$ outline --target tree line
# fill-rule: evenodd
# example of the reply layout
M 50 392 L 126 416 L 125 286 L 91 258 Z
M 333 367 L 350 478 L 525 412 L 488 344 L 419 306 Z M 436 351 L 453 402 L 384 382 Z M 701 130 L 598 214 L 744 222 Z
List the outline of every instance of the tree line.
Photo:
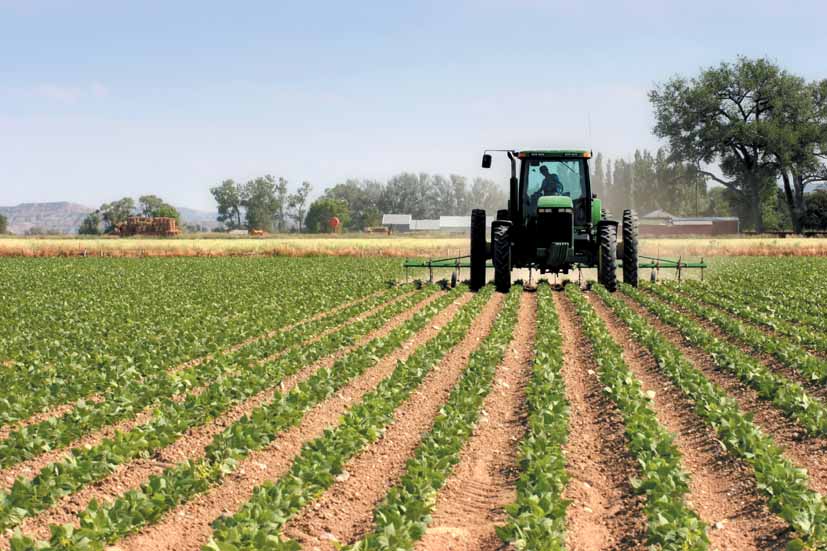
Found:
M 302 232 L 308 197 L 312 188 L 309 182 L 304 181 L 294 193 L 289 193 L 287 180 L 266 175 L 248 181 L 242 184 L 230 179 L 224 181 L 210 190 L 217 204 L 218 210 L 218 221 L 222 222 L 227 229 L 235 229 L 246 228 L 251 230 L 276 231 L 284 232 L 288 230 L 291 221 L 295 224 L 298 230 Z
M 443 215 L 469 215 L 472 208 L 484 208 L 491 211 L 504 207 L 507 202 L 507 191 L 490 180 L 478 178 L 469 183 L 467 178 L 456 175 L 447 176 L 405 172 L 391 178 L 386 182 L 367 179 L 350 179 L 325 189 L 320 197 L 307 206 L 311 185 L 305 181 L 294 194 L 289 193 L 286 179 L 265 176 L 240 184 L 232 180 L 226 180 L 210 190 L 218 206 L 219 219 L 227 229 L 242 228 L 269 231 L 286 231 L 293 229 L 315 233 L 330 231 L 329 220 L 334 217 L 338 218 L 343 228 L 350 231 L 360 231 L 368 227 L 379 226 L 383 214 L 390 213 L 410 214 L 414 219 L 433 219 Z

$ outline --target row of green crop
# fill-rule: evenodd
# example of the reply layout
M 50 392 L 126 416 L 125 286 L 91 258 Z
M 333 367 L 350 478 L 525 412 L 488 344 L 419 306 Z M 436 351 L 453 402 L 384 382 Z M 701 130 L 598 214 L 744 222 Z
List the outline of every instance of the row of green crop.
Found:
M 411 458 L 406 462 L 404 475 L 398 484 L 390 489 L 373 513 L 374 529 L 361 540 L 347 547 L 347 551 L 390 550 L 411 549 L 424 533 L 430 521 L 437 494 L 459 461 L 461 450 L 471 435 L 478 420 L 483 403 L 491 388 L 497 366 L 502 361 L 506 349 L 513 337 L 513 329 L 516 322 L 521 291 L 518 285 L 506 297 L 503 309 L 493 325 L 491 332 L 470 356 L 468 366 L 460 379 L 455 385 L 430 430 L 424 437 Z
M 297 345 L 304 337 L 316 335 L 323 331 L 336 327 L 361 314 L 401 294 L 409 291 L 411 287 L 400 287 L 388 293 L 379 293 L 317 320 L 302 322 L 291 329 L 247 345 L 236 351 L 221 353 L 202 363 L 174 372 L 165 371 L 128 382 L 124 387 L 111 390 L 100 403 L 82 401 L 62 416 L 48 419 L 10 433 L 8 437 L 0 442 L 0 468 L 5 468 L 50 450 L 60 449 L 96 429 L 133 417 L 139 412 L 166 399 L 185 394 L 235 370 L 246 369 L 248 365 Z
M 192 428 L 202 425 L 226 412 L 233 406 L 277 384 L 281 379 L 322 358 L 385 324 L 393 316 L 408 310 L 424 297 L 420 294 L 414 294 L 394 303 L 368 319 L 347 326 L 309 345 L 297 347 L 274 361 L 251 365 L 239 373 L 221 375 L 200 394 L 187 396 L 183 401 L 166 398 L 151 420 L 128 431 L 104 440 L 94 447 L 74 449 L 67 459 L 46 466 L 32 479 L 18 478 L 7 493 L 0 493 L 0 529 L 18 524 L 23 518 L 47 509 L 60 498 L 108 475 L 118 466 L 171 444 Z M 294 333 L 295 343 L 299 343 L 307 335 Z
M 662 321 L 677 328 L 687 341 L 699 347 L 710 355 L 716 366 L 737 376 L 741 381 L 754 389 L 761 398 L 772 401 L 783 413 L 796 421 L 811 435 L 827 435 L 827 409 L 822 401 L 810 395 L 798 384 L 781 375 L 775 373 L 760 361 L 742 351 L 738 347 L 717 338 L 693 319 L 676 311 L 660 301 L 636 291 L 635 296 Z
M 507 507 L 509 518 L 507 525 L 498 530 L 498 535 L 521 551 L 558 551 L 564 549 L 566 513 L 569 502 L 561 497 L 569 479 L 566 470 L 566 459 L 563 450 L 568 438 L 569 405 L 565 396 L 565 387 L 561 371 L 563 364 L 562 340 L 557 313 L 551 295 L 551 286 L 542 283 L 537 290 L 537 315 L 535 349 L 531 378 L 526 391 L 526 403 L 528 412 L 526 437 L 520 443 L 519 460 L 520 476 L 516 483 L 517 495 L 515 502 Z
M 676 304 L 686 309 L 696 315 L 711 322 L 732 337 L 741 341 L 757 352 L 769 354 L 810 380 L 823 382 L 827 381 L 827 361 L 810 354 L 802 347 L 790 342 L 783 338 L 778 338 L 768 335 L 763 331 L 735 319 L 698 300 L 706 300 L 715 291 L 711 290 L 705 293 L 691 292 L 689 297 L 660 285 L 652 285 L 647 288 L 668 302 Z
M 565 292 L 574 304 L 585 332 L 591 343 L 599 367 L 598 375 L 606 393 L 618 408 L 623 418 L 629 449 L 637 460 L 641 473 L 641 479 L 632 482 L 635 489 L 646 496 L 647 538 L 652 548 L 677 551 L 689 549 L 698 550 L 707 549 L 709 544 L 705 525 L 694 511 L 687 505 L 688 477 L 681 465 L 681 455 L 673 441 L 674 437 L 659 422 L 650 405 L 650 398 L 643 393 L 640 383 L 624 361 L 622 349 L 610 335 L 608 329 L 576 286 L 568 285 Z
M 102 549 L 105 545 L 158 520 L 168 511 L 207 490 L 237 468 L 240 461 L 252 452 L 268 445 L 283 431 L 299 423 L 305 413 L 391 352 L 424 327 L 433 316 L 457 298 L 460 289 L 438 298 L 418 311 L 408 320 L 383 337 L 376 338 L 340 358 L 329 368 L 321 368 L 286 394 L 276 391 L 272 400 L 226 428 L 206 447 L 204 457 L 195 461 L 185 461 L 167 469 L 160 476 L 153 476 L 138 489 L 130 490 L 110 503 L 100 504 L 94 501 L 80 514 L 80 529 L 74 530 L 65 526 L 52 526 L 52 536 L 49 542 L 37 542 L 19 533 L 13 535 L 12 544 L 15 551 L 40 549 Z M 393 306 L 405 306 L 404 299 Z
M 790 463 L 784 456 L 782 450 L 751 421 L 751 417 L 739 409 L 737 402 L 709 380 L 682 355 L 680 351 L 641 316 L 636 313 L 621 300 L 598 288 L 597 292 L 615 314 L 627 324 L 635 339 L 655 356 L 659 367 L 694 404 L 696 414 L 714 429 L 726 450 L 752 467 L 759 491 L 766 496 L 770 509 L 784 519 L 808 544 L 816 546 L 827 543 L 827 508 L 823 496 L 811 490 L 806 472 Z M 622 284 L 621 290 L 644 306 L 653 306 L 653 302 L 636 289 Z
M 716 282 L 688 282 L 680 288 L 692 297 L 721 308 L 752 323 L 768 328 L 779 334 L 790 338 L 808 348 L 823 352 L 827 351 L 827 336 L 824 329 L 817 329 L 806 323 L 807 314 L 799 311 L 795 319 L 791 320 L 779 315 L 777 305 L 762 303 L 755 298 L 751 300 L 735 290 L 726 288 Z M 810 300 L 807 294 L 802 294 L 790 306 L 794 308 Z
M 0 389 L 0 424 L 21 420 L 41 410 L 97 393 L 106 393 L 109 388 L 208 354 L 377 290 L 383 286 L 382 270 L 365 269 L 364 259 L 268 259 L 94 259 L 5 259 L 0 267 Z M 358 270 L 362 277 L 351 280 L 327 277 L 331 272 L 343 269 Z M 303 300 L 283 300 L 300 294 Z
M 491 289 L 487 288 L 471 301 L 431 340 L 398 365 L 394 372 L 347 412 L 337 427 L 305 445 L 287 473 L 277 481 L 265 484 L 255 490 L 251 499 L 233 516 L 220 518 L 215 521 L 211 540 L 205 549 L 212 550 L 220 549 L 255 550 L 261 549 L 261 543 L 278 541 L 282 526 L 297 512 L 331 486 L 347 461 L 371 442 L 375 441 L 394 417 L 394 412 L 410 395 L 445 354 L 465 337 L 482 306 L 491 297 Z M 267 545 L 268 549 L 292 549 L 298 545 L 294 542 Z
M 730 259 L 725 268 L 719 271 L 709 280 L 727 297 L 750 305 L 759 310 L 794 323 L 805 324 L 816 330 L 827 331 L 827 322 L 823 315 L 823 306 L 827 300 L 827 291 L 818 282 L 823 280 L 827 267 L 827 259 L 815 257 L 809 258 L 750 258 Z

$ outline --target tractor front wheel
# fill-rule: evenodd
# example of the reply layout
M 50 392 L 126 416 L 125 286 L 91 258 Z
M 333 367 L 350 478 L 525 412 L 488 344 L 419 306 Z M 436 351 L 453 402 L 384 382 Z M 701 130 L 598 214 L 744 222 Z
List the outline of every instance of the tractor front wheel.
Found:
M 638 226 L 639 222 L 637 212 L 628 209 L 623 211 L 622 228 L 622 236 L 623 244 L 622 248 L 623 270 L 623 281 L 628 284 L 637 287 L 638 285 Z
M 495 222 L 492 226 L 492 259 L 494 267 L 495 285 L 497 291 L 503 293 L 509 293 L 511 286 L 511 246 L 509 232 L 510 223 Z
M 486 275 L 486 235 L 485 237 L 486 223 L 485 210 L 481 209 L 473 209 L 471 215 L 470 248 L 470 286 L 471 290 L 476 291 L 480 289 L 485 285 Z
M 615 292 L 617 289 L 617 277 L 616 273 L 617 263 L 617 224 L 601 224 L 598 226 L 599 238 L 598 269 L 598 282 L 604 286 L 610 292 Z

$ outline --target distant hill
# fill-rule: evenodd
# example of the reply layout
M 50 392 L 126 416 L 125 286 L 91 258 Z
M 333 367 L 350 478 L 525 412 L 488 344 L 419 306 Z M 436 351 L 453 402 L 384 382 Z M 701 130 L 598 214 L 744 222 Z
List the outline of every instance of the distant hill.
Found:
M 9 231 L 16 234 L 24 234 L 28 230 L 34 227 L 43 228 L 51 233 L 60 233 L 67 234 L 76 233 L 84 217 L 95 209 L 78 204 L 67 202 L 50 202 L 46 203 L 25 203 L 10 207 L 0 207 L 0 213 L 8 219 Z
M 48 233 L 76 234 L 84 217 L 96 209 L 69 202 L 47 202 L 45 203 L 25 203 L 9 207 L 0 207 L 0 213 L 8 218 L 9 232 L 20 235 L 24 234 L 33 227 L 44 228 Z M 216 221 L 217 213 L 196 210 L 183 207 L 176 207 L 181 214 L 182 223 L 187 224 L 200 225 L 210 229 L 222 225 Z

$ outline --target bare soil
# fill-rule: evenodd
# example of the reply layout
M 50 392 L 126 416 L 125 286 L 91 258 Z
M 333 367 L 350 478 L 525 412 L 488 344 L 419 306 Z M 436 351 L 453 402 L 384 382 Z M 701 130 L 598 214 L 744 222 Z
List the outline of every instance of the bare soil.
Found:
M 504 507 L 516 499 L 515 482 L 519 475 L 517 460 L 518 447 L 525 434 L 525 390 L 530 377 L 536 330 L 536 293 L 523 293 L 513 338 L 506 352 L 503 362 L 497 368 L 492 389 L 484 402 L 481 416 L 473 435 L 462 450 L 459 463 L 438 494 L 432 522 L 416 549 L 436 551 L 447 550 L 479 551 L 500 549 L 504 545 L 494 530 L 507 521 Z
M 570 480 L 563 497 L 572 501 L 567 511 L 567 549 L 572 551 L 623 550 L 645 550 L 646 528 L 643 498 L 635 494 L 630 484 L 630 478 L 639 476 L 639 470 L 628 451 L 622 418 L 615 405 L 603 395 L 594 353 L 589 341 L 582 331 L 573 306 L 562 293 L 554 293 L 553 297 L 559 315 L 563 344 L 564 363 L 562 373 L 570 406 L 569 440 L 564 448 Z
M 590 301 L 606 324 L 613 339 L 623 347 L 624 360 L 641 384 L 644 391 L 653 391 L 655 395 L 651 405 L 661 424 L 675 436 L 674 442 L 681 454 L 683 468 L 690 476 L 690 490 L 686 501 L 709 527 L 708 534 L 713 548 L 723 550 L 764 551 L 778 546 L 785 547 L 786 523 L 769 511 L 764 500 L 758 492 L 753 473 L 748 466 L 728 455 L 718 441 L 715 432 L 694 413 L 693 404 L 659 369 L 655 358 L 636 342 L 625 324 L 596 296 L 589 295 Z
M 237 405 L 224 415 L 206 424 L 193 428 L 172 444 L 158 451 L 150 458 L 138 460 L 119 465 L 111 475 L 102 480 L 60 500 L 55 506 L 39 515 L 26 519 L 21 525 L 21 530 L 39 538 L 48 538 L 50 525 L 71 523 L 77 525 L 77 514 L 86 508 L 92 499 L 100 501 L 112 500 L 129 490 L 136 488 L 148 480 L 150 476 L 160 474 L 165 469 L 183 460 L 196 460 L 202 457 L 206 446 L 214 436 L 241 418 L 272 399 L 274 389 L 270 388 Z M 354 344 L 344 348 L 284 379 L 279 385 L 280 392 L 287 392 L 321 368 L 330 366 L 345 354 L 375 338 L 382 337 L 412 317 L 417 311 L 437 298 L 438 293 L 428 297 L 408 311 L 394 318 L 381 328 L 364 337 Z M 7 541 L 0 538 L 0 547 Z
M 285 527 L 284 532 L 288 537 L 296 539 L 304 548 L 335 551 L 334 540 L 350 544 L 372 529 L 372 512 L 390 488 L 397 484 L 404 474 L 407 461 L 413 455 L 423 436 L 432 427 L 434 419 L 467 365 L 471 354 L 490 331 L 502 302 L 502 295 L 496 294 L 481 311 L 465 338 L 444 357 L 406 401 L 396 410 L 393 421 L 380 439 L 370 445 L 346 464 L 344 473 L 322 497 L 291 520 Z
M 634 310 L 645 317 L 658 331 L 681 351 L 708 379 L 716 384 L 736 400 L 741 410 L 752 415 L 753 422 L 783 448 L 785 456 L 793 463 L 803 468 L 807 469 L 812 489 L 823 494 L 827 492 L 827 438 L 810 438 L 803 429 L 792 420 L 781 413 L 772 403 L 760 398 L 754 390 L 742 383 L 733 375 L 717 368 L 711 356 L 702 350 L 688 344 L 677 329 L 660 321 L 657 317 L 628 297 L 623 296 L 622 299 Z

